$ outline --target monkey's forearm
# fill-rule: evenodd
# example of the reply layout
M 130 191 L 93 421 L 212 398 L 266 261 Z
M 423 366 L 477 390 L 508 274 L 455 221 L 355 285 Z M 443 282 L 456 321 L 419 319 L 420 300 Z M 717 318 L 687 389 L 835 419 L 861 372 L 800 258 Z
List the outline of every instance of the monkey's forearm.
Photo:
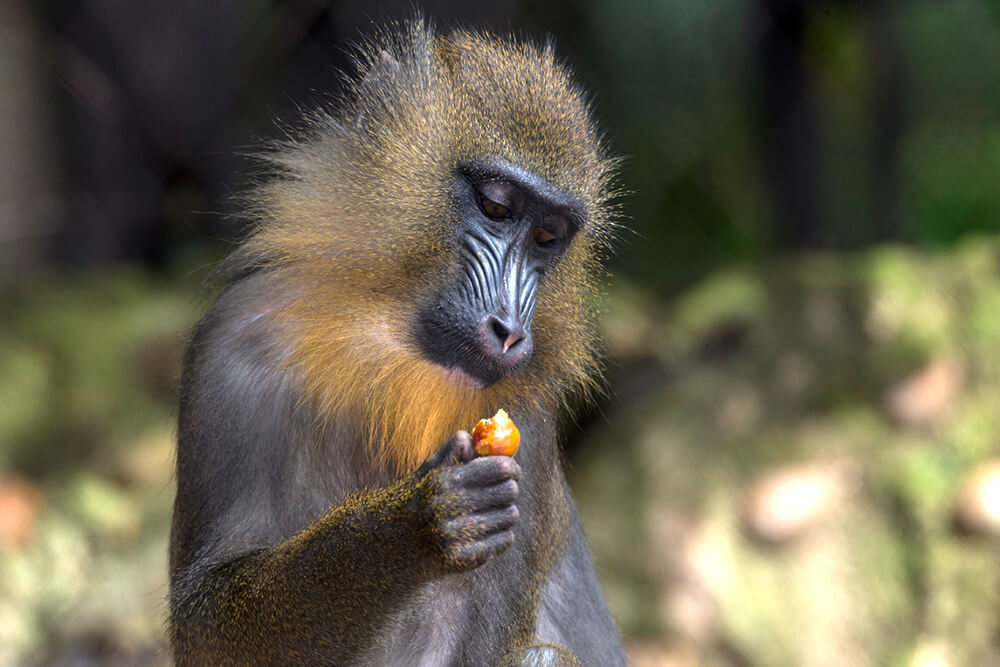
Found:
M 426 522 L 414 519 L 424 513 L 421 506 L 429 479 L 418 481 L 404 480 L 390 487 L 353 495 L 300 534 L 278 547 L 247 555 L 201 573 L 183 577 L 175 588 L 171 606 L 172 632 L 177 664 L 306 664 L 348 661 L 366 646 L 370 646 L 379 628 L 419 585 L 433 577 L 439 568 L 434 543 Z

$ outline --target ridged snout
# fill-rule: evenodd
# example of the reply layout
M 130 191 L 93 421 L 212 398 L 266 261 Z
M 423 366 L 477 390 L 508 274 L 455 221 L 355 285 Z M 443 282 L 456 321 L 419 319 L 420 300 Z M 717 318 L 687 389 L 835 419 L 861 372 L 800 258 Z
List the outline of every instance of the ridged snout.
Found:
M 481 351 L 486 357 L 504 367 L 513 369 L 527 362 L 532 352 L 532 340 L 530 332 L 530 322 L 526 323 L 505 313 L 489 315 L 482 320 L 479 328 Z
M 483 314 L 478 323 L 478 341 L 481 353 L 486 359 L 504 369 L 514 369 L 529 361 L 532 351 L 531 327 L 538 283 L 538 270 L 522 252 L 517 252 L 517 245 L 484 235 L 468 238 L 466 258 L 470 265 L 467 275 L 472 298 L 479 302 Z

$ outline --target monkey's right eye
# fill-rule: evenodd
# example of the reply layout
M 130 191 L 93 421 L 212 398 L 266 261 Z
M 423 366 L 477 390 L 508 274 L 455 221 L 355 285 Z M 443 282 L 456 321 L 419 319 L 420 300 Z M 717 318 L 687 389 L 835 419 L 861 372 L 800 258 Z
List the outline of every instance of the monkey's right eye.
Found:
M 510 217 L 510 210 L 505 206 L 489 199 L 484 196 L 481 199 L 481 207 L 484 213 L 489 217 L 495 220 L 504 219 Z

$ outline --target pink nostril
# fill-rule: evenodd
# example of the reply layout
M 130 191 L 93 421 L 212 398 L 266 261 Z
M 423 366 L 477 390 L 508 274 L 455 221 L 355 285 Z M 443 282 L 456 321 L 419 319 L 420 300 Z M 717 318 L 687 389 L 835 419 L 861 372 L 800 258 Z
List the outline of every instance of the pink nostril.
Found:
M 487 330 L 492 332 L 493 337 L 496 342 L 491 344 L 502 347 L 498 356 L 505 356 L 510 349 L 522 341 L 526 337 L 519 324 L 510 325 L 506 324 L 496 317 L 490 316 Z
M 502 354 L 506 354 L 510 347 L 514 345 L 523 338 L 512 333 L 511 333 L 507 335 L 504 341 Z

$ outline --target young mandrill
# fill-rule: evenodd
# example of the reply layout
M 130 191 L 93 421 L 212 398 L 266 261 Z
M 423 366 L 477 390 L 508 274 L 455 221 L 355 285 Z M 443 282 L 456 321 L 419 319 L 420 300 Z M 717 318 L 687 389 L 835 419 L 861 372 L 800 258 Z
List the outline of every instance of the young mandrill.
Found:
M 556 417 L 569 395 L 590 390 L 596 374 L 595 335 L 587 315 L 594 271 L 612 229 L 612 166 L 595 131 L 583 95 L 549 48 L 462 30 L 442 36 L 418 21 L 377 36 L 359 57 L 363 75 L 337 113 L 316 112 L 304 133 L 277 146 L 265 156 L 275 173 L 247 196 L 257 229 L 224 265 L 231 283 L 195 328 L 185 357 L 180 403 L 177 490 L 170 551 L 170 639 L 178 665 L 624 665 L 622 644 L 597 585 L 588 550 L 560 464 L 556 435 Z M 517 456 L 476 456 L 467 429 L 499 408 L 506 408 L 522 434 Z

